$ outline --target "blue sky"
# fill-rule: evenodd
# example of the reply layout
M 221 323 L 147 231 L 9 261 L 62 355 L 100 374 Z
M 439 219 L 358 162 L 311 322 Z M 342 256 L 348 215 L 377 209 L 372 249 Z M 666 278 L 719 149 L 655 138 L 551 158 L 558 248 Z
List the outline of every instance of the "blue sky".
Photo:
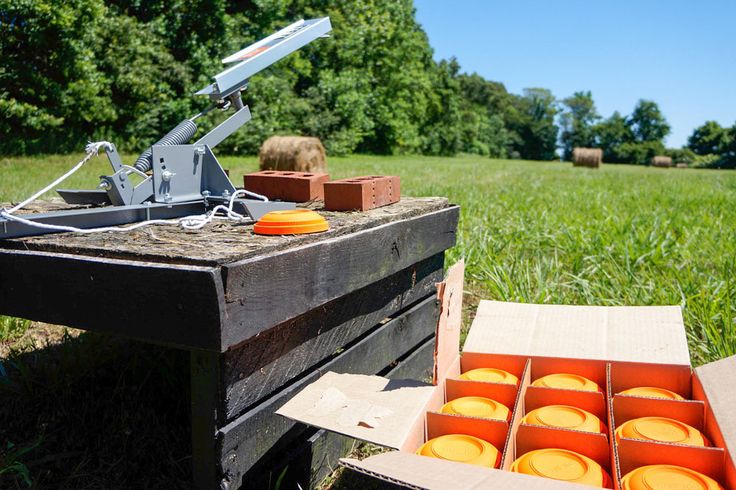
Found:
M 464 72 L 476 72 L 488 79 L 502 82 L 510 92 L 519 93 L 526 87 L 550 88 L 556 97 L 563 98 L 579 90 L 591 90 L 599 112 L 606 118 L 616 109 L 625 115 L 630 113 L 638 99 L 650 99 L 658 103 L 673 130 L 666 143 L 672 147 L 683 146 L 694 128 L 708 120 L 715 120 L 727 127 L 736 123 L 736 1 L 624 0 L 617 1 L 543 0 L 484 1 L 480 0 L 415 0 L 418 20 L 427 34 L 437 60 L 456 56 Z

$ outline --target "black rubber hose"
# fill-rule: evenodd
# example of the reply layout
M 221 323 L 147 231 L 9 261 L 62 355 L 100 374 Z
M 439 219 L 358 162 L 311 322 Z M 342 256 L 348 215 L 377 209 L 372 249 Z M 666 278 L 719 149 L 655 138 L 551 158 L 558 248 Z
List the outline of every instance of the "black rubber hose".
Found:
M 154 145 L 167 146 L 185 144 L 193 137 L 197 130 L 197 125 L 189 119 L 185 119 L 157 142 Z M 145 172 L 151 170 L 152 166 L 152 147 L 148 147 L 137 159 L 134 166 L 138 171 Z

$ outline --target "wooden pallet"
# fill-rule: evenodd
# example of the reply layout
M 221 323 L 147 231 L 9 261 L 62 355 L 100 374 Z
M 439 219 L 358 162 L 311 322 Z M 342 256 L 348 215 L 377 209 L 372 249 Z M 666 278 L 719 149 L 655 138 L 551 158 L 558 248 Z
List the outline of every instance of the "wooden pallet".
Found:
M 191 233 L 174 227 L 148 227 L 128 234 L 52 235 L 0 242 L 0 313 L 119 335 L 191 351 L 193 461 L 195 485 L 200 488 L 261 486 L 274 481 L 273 474 L 288 465 L 287 475 L 304 487 L 324 472 L 344 450 L 346 443 L 272 414 L 296 392 L 328 370 L 418 376 L 432 363 L 431 339 L 436 321 L 435 284 L 442 279 L 445 250 L 455 244 L 459 208 L 440 198 L 403 199 L 400 203 L 362 213 L 324 213 L 332 227 L 328 233 L 285 237 L 254 236 L 251 226 L 222 225 Z M 57 205 L 41 203 L 40 211 Z M 302 465 L 285 464 L 291 457 Z

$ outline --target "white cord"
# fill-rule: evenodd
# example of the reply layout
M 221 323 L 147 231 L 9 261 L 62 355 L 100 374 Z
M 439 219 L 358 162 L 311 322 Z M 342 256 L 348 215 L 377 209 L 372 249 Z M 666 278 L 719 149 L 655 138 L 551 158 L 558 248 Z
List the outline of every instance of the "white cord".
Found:
M 94 143 L 89 143 L 85 148 L 87 155 L 70 170 L 50 184 L 19 204 L 10 209 L 0 209 L 0 217 L 41 229 L 91 234 L 102 232 L 127 232 L 149 225 L 172 224 L 179 224 L 182 228 L 192 230 L 201 229 L 215 219 L 223 219 L 240 222 L 249 219 L 233 210 L 235 199 L 242 195 L 249 195 L 268 203 L 268 197 L 246 190 L 237 190 L 231 196 L 228 205 L 218 205 L 205 214 L 187 216 L 182 218 L 169 220 L 148 220 L 128 226 L 91 228 L 87 229 L 70 226 L 46 224 L 22 218 L 12 214 L 25 206 L 58 185 L 78 170 L 102 149 L 111 148 L 111 143 L 104 141 Z M 123 165 L 124 168 L 147 178 L 148 175 L 131 166 Z M 224 212 L 226 216 L 217 216 L 220 211 Z
M 235 191 L 238 192 L 242 191 L 244 194 L 249 195 L 265 202 L 269 202 L 269 198 L 265 196 L 254 192 L 243 189 L 239 190 L 241 191 Z
M 241 221 L 247 218 L 233 210 L 234 203 L 236 198 L 241 195 L 251 195 L 267 202 L 268 198 L 253 192 L 242 189 L 234 192 L 230 198 L 228 206 L 222 205 L 217 205 L 206 214 L 200 215 L 188 216 L 180 219 L 179 222 L 183 228 L 192 230 L 199 229 L 203 227 L 215 219 L 224 219 L 236 221 Z M 226 216 L 217 216 L 218 211 L 226 212 Z
M 104 141 L 99 141 L 101 142 L 89 143 L 86 147 L 86 156 L 71 169 L 46 187 L 37 192 L 33 195 L 12 208 L 8 210 L 1 210 L 5 214 L 11 214 L 25 206 L 64 181 L 78 170 L 91 159 L 91 158 L 99 153 L 100 149 L 111 147 L 111 143 Z

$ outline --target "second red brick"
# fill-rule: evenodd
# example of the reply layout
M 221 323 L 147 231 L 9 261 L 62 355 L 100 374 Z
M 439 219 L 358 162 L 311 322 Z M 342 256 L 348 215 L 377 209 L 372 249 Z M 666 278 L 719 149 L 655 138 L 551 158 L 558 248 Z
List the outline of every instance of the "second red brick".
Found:
M 325 210 L 337 211 L 358 210 L 364 211 L 394 203 L 400 201 L 400 178 L 396 176 L 364 176 L 332 181 L 324 184 Z
M 275 199 L 292 202 L 304 202 L 324 199 L 323 184 L 329 180 L 329 175 L 325 173 L 311 173 L 284 171 L 267 170 L 244 175 L 244 189 L 263 195 L 271 199 Z

